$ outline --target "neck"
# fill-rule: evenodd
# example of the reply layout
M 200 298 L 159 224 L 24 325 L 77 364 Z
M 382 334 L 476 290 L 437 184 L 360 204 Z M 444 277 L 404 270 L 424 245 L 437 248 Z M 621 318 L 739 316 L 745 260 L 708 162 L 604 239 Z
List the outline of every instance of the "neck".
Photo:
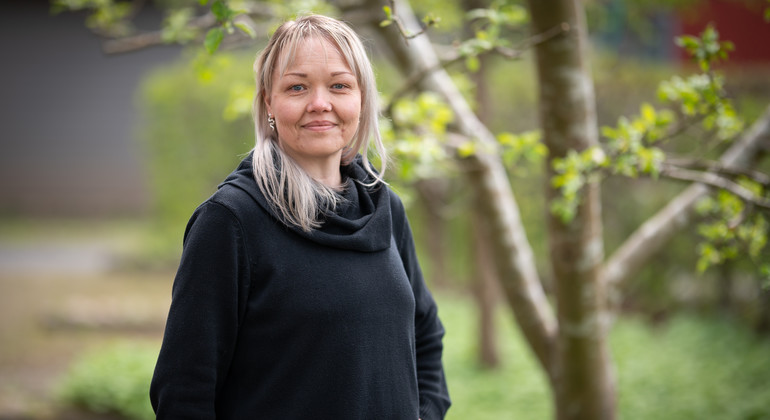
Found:
M 315 159 L 311 160 L 304 160 L 298 159 L 297 162 L 307 174 L 316 181 L 332 189 L 340 189 L 342 185 L 342 178 L 340 170 L 341 156 L 337 155 L 328 159 L 319 160 Z

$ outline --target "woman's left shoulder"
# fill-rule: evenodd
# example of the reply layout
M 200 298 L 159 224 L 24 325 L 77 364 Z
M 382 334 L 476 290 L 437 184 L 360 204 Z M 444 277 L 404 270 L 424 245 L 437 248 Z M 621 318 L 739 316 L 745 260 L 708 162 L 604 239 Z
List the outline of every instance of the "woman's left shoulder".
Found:
M 388 185 L 384 185 L 388 193 L 391 207 L 391 209 L 396 211 L 403 212 L 405 211 L 405 207 L 399 195 Z

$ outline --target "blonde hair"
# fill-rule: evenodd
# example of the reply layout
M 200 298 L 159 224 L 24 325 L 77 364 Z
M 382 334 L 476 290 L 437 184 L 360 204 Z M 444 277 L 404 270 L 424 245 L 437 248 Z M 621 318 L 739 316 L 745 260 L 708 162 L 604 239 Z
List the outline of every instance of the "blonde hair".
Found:
M 268 115 L 265 99 L 271 92 L 273 71 L 277 70 L 284 73 L 294 59 L 299 44 L 310 38 L 325 39 L 337 48 L 357 79 L 361 92 L 361 110 L 359 126 L 349 144 L 343 149 L 341 165 L 350 165 L 360 152 L 363 166 L 373 179 L 369 186 L 382 182 L 387 157 L 379 131 L 378 119 L 379 115 L 378 95 L 373 70 L 363 45 L 356 33 L 345 23 L 329 17 L 318 15 L 308 15 L 283 23 L 276 31 L 254 62 L 256 92 L 253 107 L 256 143 L 253 153 L 253 173 L 258 186 L 276 213 L 282 217 L 284 222 L 308 232 L 321 226 L 323 214 L 335 209 L 341 198 L 333 189 L 314 180 L 291 158 L 280 147 L 274 131 L 268 124 Z M 372 167 L 367 158 L 371 138 L 381 161 L 381 167 L 379 175 Z M 282 52 L 285 58 L 278 65 Z

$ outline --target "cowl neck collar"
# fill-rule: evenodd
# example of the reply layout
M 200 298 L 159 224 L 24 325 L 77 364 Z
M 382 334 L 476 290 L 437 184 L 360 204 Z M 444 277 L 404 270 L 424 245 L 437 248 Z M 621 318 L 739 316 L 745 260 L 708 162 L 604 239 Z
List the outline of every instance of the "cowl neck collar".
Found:
M 372 178 L 362 166 L 362 159 L 360 155 L 348 165 L 340 167 L 343 177 L 348 179 L 346 187 L 340 194 L 343 198 L 335 211 L 322 217 L 322 226 L 307 233 L 296 227 L 287 225 L 280 216 L 275 213 L 265 197 L 259 189 L 253 176 L 251 154 L 249 154 L 218 188 L 229 185 L 239 188 L 249 194 L 254 201 L 273 217 L 285 225 L 294 233 L 318 244 L 341 249 L 368 252 L 382 251 L 390 246 L 392 230 L 390 201 L 387 187 L 380 183 L 373 187 L 363 185 L 371 182 Z

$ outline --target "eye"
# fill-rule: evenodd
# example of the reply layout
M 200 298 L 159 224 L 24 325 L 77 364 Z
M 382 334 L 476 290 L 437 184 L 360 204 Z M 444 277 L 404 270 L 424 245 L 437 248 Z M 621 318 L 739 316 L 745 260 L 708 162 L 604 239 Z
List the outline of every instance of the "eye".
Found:
M 293 85 L 289 87 L 289 90 L 295 92 L 299 92 L 305 89 L 304 88 L 302 85 Z
M 332 85 L 332 88 L 335 89 L 339 90 L 344 89 L 348 86 L 347 85 L 340 83 L 336 83 Z

